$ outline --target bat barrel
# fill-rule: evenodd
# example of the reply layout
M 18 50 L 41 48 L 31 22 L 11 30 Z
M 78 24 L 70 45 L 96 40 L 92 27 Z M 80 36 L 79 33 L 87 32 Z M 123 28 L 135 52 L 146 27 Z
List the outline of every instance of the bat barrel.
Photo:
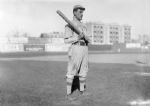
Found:
M 59 15 L 70 25 L 74 28 L 76 32 L 80 34 L 81 32 L 77 27 L 77 26 L 72 23 L 60 10 L 58 10 L 56 11 L 58 15 Z

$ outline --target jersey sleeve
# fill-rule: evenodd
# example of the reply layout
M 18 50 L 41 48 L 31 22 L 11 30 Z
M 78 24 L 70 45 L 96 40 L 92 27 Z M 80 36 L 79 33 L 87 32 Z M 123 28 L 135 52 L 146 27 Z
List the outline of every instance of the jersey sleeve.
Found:
M 74 36 L 74 33 L 68 24 L 67 26 L 66 24 L 65 29 L 65 34 L 64 39 L 65 43 L 73 43 L 77 41 L 78 40 L 78 36 Z

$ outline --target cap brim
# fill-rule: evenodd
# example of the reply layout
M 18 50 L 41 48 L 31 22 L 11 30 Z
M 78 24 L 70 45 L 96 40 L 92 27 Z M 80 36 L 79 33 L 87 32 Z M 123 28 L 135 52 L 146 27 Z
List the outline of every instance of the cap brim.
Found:
M 74 8 L 74 10 L 77 9 L 85 10 L 85 8 L 81 7 L 76 7 L 78 8 Z
M 84 8 L 80 8 L 78 9 L 85 10 L 85 8 Z

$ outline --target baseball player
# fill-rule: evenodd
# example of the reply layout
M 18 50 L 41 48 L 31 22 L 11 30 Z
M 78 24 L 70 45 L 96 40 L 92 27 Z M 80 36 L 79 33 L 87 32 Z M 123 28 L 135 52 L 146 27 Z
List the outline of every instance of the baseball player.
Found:
M 65 43 L 70 43 L 71 45 L 68 51 L 69 62 L 68 63 L 68 68 L 66 76 L 67 88 L 66 86 L 67 92 L 67 98 L 71 100 L 75 99 L 71 96 L 72 92 L 71 92 L 74 76 L 79 76 L 80 92 L 82 94 L 86 93 L 85 92 L 85 90 L 86 78 L 88 70 L 88 42 L 90 41 L 87 35 L 86 26 L 81 22 L 83 15 L 83 13 L 85 9 L 83 6 L 79 5 L 75 5 L 73 8 L 73 18 L 72 22 L 77 26 L 82 33 L 81 34 L 77 34 L 73 28 L 72 30 L 72 27 L 68 25 L 65 26 L 65 35 L 64 39 Z

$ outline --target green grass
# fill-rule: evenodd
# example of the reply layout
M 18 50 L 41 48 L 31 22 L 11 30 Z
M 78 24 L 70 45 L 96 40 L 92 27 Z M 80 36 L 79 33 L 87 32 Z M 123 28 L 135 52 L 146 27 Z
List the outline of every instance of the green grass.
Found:
M 61 104 L 61 101 L 65 101 L 65 92 L 66 94 L 65 85 L 66 85 L 65 80 L 65 76 L 67 67 L 67 63 L 65 62 L 42 61 L 16 60 L 18 61 L 0 61 L 0 100 L 1 106 L 75 106 L 70 104 Z M 87 90 L 92 94 L 91 98 L 83 100 L 81 106 L 126 106 L 128 101 L 136 99 L 140 97 L 147 99 L 150 97 L 150 77 L 144 77 L 133 74 L 134 72 L 138 72 L 143 71 L 148 72 L 150 68 L 146 67 L 141 68 L 134 65 L 126 64 L 98 64 L 90 63 L 90 68 L 87 79 Z M 131 74 L 127 73 L 131 71 Z

